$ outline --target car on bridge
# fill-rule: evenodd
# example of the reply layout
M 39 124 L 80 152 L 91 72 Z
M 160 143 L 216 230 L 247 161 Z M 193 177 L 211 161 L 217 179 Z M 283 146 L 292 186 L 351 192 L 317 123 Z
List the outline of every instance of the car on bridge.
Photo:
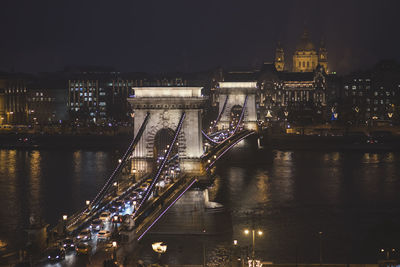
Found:
M 111 213 L 116 213 L 116 212 L 124 209 L 125 207 L 124 208 L 124 203 L 122 201 L 118 200 L 111 203 L 111 208 L 109 209 Z M 112 212 L 111 209 L 116 210 L 115 212 Z
M 76 247 L 76 251 L 78 255 L 88 255 L 91 251 L 91 247 L 88 243 L 82 242 L 80 244 L 79 242 L 77 246 Z
M 75 245 L 73 239 L 71 238 L 67 238 L 65 239 L 61 242 L 61 246 L 66 250 L 73 250 L 75 249 Z
M 103 226 L 103 221 L 100 219 L 97 219 L 93 220 L 90 226 L 90 229 L 93 231 L 100 231 L 104 225 Z
M 47 259 L 51 261 L 59 261 L 65 259 L 65 249 L 60 247 L 53 247 L 48 250 L 46 254 L 47 255 Z
M 109 240 L 111 236 L 111 232 L 107 230 L 102 230 L 98 232 L 97 237 L 98 242 L 101 241 L 107 241 Z
M 119 215 L 117 214 L 113 216 L 112 217 L 112 223 L 122 223 L 124 218 L 124 216 L 120 214 Z
M 126 206 L 127 206 L 131 205 L 132 201 L 133 200 L 129 197 L 125 197 L 123 201 L 125 205 Z
M 99 217 L 99 219 L 103 221 L 104 222 L 106 222 L 110 220 L 111 213 L 108 211 L 104 211 L 106 212 L 102 212 Z
M 85 229 L 81 231 L 77 237 L 77 240 L 80 241 L 84 241 L 91 240 L 91 238 L 92 238 L 90 229 Z

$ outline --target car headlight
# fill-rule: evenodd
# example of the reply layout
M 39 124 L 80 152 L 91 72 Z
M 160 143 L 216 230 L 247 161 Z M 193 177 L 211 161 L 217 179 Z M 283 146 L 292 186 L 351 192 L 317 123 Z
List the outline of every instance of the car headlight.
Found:
M 56 256 L 57 260 L 59 257 L 60 256 Z
M 74 244 L 71 244 L 71 247 L 74 247 Z
M 52 257 L 48 256 L 49 259 Z

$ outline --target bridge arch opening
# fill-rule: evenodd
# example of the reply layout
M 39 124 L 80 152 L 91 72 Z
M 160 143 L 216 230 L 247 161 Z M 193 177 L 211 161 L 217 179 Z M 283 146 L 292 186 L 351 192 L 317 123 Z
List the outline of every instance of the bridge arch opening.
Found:
M 157 132 L 154 137 L 154 141 L 153 154 L 154 158 L 156 161 L 156 167 L 158 167 L 161 163 L 167 150 L 171 144 L 173 140 L 175 133 L 175 131 L 170 128 L 165 127 L 157 131 Z M 177 156 L 179 150 L 178 149 L 178 143 L 176 142 L 173 146 L 171 152 L 169 156 L 169 160 Z M 171 160 L 175 163 L 177 161 Z
M 231 110 L 230 115 L 230 128 L 235 128 L 238 123 L 240 119 L 240 116 L 242 112 L 243 107 L 240 105 L 234 105 Z

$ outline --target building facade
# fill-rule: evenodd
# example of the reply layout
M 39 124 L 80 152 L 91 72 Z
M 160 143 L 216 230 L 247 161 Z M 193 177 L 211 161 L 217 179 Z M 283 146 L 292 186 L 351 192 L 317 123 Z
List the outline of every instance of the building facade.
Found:
M 305 29 L 297 44 L 294 52 L 292 58 L 292 72 L 314 72 L 318 66 L 322 66 L 325 72 L 329 74 L 328 61 L 328 53 L 324 41 L 321 41 L 319 49 L 317 50 L 313 42 L 310 40 L 308 31 Z M 275 67 L 277 71 L 284 71 L 289 69 L 285 69 L 286 64 L 285 63 L 284 50 L 279 42 L 275 52 Z
M 357 72 L 344 76 L 343 81 L 343 91 L 342 114 L 348 124 L 365 125 L 370 125 L 376 122 L 386 122 L 391 123 L 399 120 L 400 88 L 400 67 L 396 62 L 390 61 L 382 61 L 368 71 L 361 72 Z
M 258 78 L 260 93 L 260 106 L 264 111 L 261 119 L 272 121 L 279 121 L 288 120 L 306 123 L 310 123 L 319 121 L 323 121 L 326 117 L 327 103 L 327 87 L 326 74 L 321 66 L 317 67 L 313 72 L 285 72 L 277 71 L 273 64 L 265 63 L 261 70 Z

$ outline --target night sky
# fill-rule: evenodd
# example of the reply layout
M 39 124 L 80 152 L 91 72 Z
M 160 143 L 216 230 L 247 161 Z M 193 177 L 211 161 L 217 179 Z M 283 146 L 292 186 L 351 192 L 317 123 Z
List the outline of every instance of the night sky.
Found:
M 281 1 L 265 0 L 261 1 L 207 0 L 162 1 L 106 0 L 70 0 L 66 1 L 58 0 L 1 0 L 0 18 L 0 70 L 27 72 L 56 71 L 70 65 L 89 65 L 110 66 L 122 71 L 166 72 L 207 70 L 219 66 L 240 68 L 258 66 L 264 61 L 273 61 L 276 42 L 281 41 L 285 50 L 287 63 L 289 61 L 297 41 L 306 25 L 315 44 L 318 45 L 321 38 L 325 37 L 331 70 L 341 73 L 369 67 L 381 59 L 395 59 L 400 61 L 400 1 L 357 1 L 353 0 L 341 1 L 316 0 L 312 1 Z

